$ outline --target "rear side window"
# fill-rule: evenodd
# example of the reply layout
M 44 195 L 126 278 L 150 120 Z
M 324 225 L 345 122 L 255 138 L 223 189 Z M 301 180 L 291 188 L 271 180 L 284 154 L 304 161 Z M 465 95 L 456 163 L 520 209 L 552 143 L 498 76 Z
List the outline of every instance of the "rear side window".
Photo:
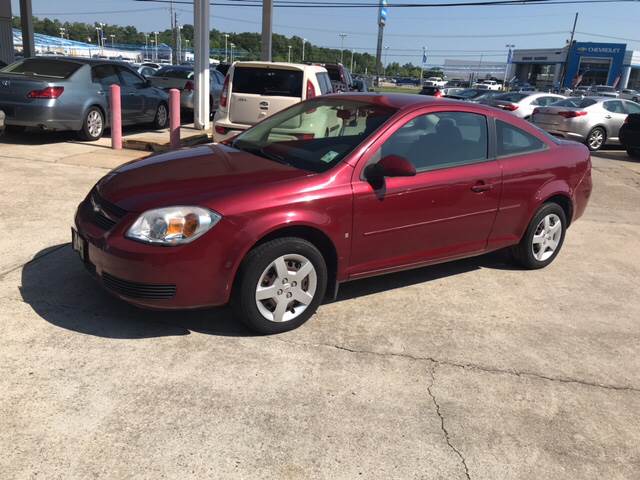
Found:
M 627 113 L 631 114 L 635 114 L 640 113 L 640 105 L 632 102 L 625 102 L 625 105 Z
M 546 144 L 541 140 L 525 131 L 496 119 L 497 143 L 497 153 L 499 157 L 506 156 L 529 153 L 539 151 L 546 148 Z
M 34 58 L 29 58 L 13 64 L 2 70 L 5 73 L 60 78 L 66 79 L 78 70 L 82 65 L 78 63 L 55 60 L 40 59 Z
M 585 108 L 593 105 L 597 103 L 596 100 L 587 98 L 581 99 L 583 98 L 566 98 L 568 99 L 561 100 L 555 103 L 554 106 L 570 107 L 575 108 Z
M 296 97 L 302 97 L 303 72 L 299 70 L 278 69 L 247 67 L 235 67 L 233 74 L 233 81 L 232 92 L 237 93 L 275 96 Z
M 116 71 L 113 65 L 99 65 L 92 68 L 92 81 L 100 84 L 104 86 L 108 86 L 112 84 L 119 84 L 120 80 Z
M 193 79 L 193 71 L 185 69 L 180 69 L 165 67 L 156 72 L 155 76 L 168 78 L 187 79 Z
M 316 75 L 320 88 L 321 94 L 333 93 L 333 88 L 328 73 L 322 72 L 316 73 Z

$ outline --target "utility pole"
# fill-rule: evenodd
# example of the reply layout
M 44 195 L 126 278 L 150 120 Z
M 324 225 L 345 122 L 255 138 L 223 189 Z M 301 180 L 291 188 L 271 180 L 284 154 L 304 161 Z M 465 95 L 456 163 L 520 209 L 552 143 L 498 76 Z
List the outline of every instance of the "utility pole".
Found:
M 305 60 L 305 45 L 307 40 L 304 37 L 302 40 L 302 62 L 306 61 Z
M 341 49 L 340 62 L 342 65 L 343 61 L 343 56 L 344 44 L 344 40 L 347 35 L 348 34 L 343 33 L 339 33 L 338 35 L 341 39 Z
M 149 35 L 148 33 L 144 33 L 145 39 L 145 60 L 149 59 L 148 58 L 148 39 Z
M 262 34 L 261 41 L 262 39 L 261 61 L 272 61 L 272 30 L 273 0 L 263 0 L 262 19 Z
M 376 55 L 376 73 L 375 86 L 379 86 L 380 77 L 382 65 L 382 56 L 383 34 L 387 16 L 387 0 L 380 0 L 379 6 L 378 25 L 378 33 Z
M 350 71 L 353 72 L 354 62 L 354 50 L 351 50 L 351 58 L 350 67 Z
M 565 59 L 563 70 L 560 83 L 560 89 L 564 86 L 566 80 L 566 76 L 568 69 L 568 63 L 571 52 L 573 48 L 574 37 L 578 19 L 579 15 L 579 12 L 576 12 L 574 19 L 571 35 L 567 49 L 567 53 Z
M 225 55 L 224 60 L 226 64 L 228 61 L 228 40 L 229 34 L 224 34 L 225 40 Z
M 288 45 L 288 63 L 291 63 L 291 52 L 292 46 L 290 45 Z
M 420 85 L 422 88 L 423 83 L 425 59 L 426 57 L 426 48 L 424 45 L 422 48 L 422 54 L 420 72 Z

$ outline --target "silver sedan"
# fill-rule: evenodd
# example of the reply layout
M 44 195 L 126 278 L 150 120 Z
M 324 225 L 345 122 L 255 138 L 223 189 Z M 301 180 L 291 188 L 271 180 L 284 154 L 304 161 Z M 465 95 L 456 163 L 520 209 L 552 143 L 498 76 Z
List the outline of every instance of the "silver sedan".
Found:
M 585 143 L 591 151 L 596 151 L 606 144 L 619 144 L 619 131 L 627 116 L 632 113 L 640 113 L 640 104 L 627 100 L 613 99 L 609 97 L 592 97 L 578 98 L 572 97 L 547 107 L 537 108 L 532 115 L 533 123 L 554 135 L 579 141 Z
M 194 110 L 194 66 L 186 65 L 179 66 L 165 66 L 148 78 L 153 85 L 166 91 L 174 88 L 180 90 L 180 100 L 181 108 L 185 110 Z M 220 94 L 222 90 L 224 81 L 224 76 L 214 68 L 210 68 L 210 93 L 209 97 L 210 109 L 211 115 L 218 109 Z
M 96 140 L 101 137 L 108 124 L 110 116 L 110 86 L 115 83 L 121 86 L 122 125 L 127 125 L 143 123 L 151 123 L 156 129 L 165 128 L 168 123 L 168 109 L 167 94 L 150 83 L 125 63 L 116 61 L 67 57 L 33 57 L 16 62 L 0 70 L 0 109 L 6 113 L 6 130 L 22 130 L 26 127 L 35 127 L 45 130 L 70 130 L 78 132 L 83 140 Z
M 566 98 L 566 97 L 557 94 L 537 92 L 511 92 L 499 94 L 485 100 L 481 100 L 480 103 L 496 107 L 508 111 L 517 117 L 529 120 L 535 108 L 550 105 Z

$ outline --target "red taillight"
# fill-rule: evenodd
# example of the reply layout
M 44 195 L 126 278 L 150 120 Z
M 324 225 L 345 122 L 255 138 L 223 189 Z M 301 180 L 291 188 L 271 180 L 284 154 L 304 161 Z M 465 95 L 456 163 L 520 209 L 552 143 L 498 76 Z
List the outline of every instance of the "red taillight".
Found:
M 184 90 L 187 91 L 193 91 L 194 89 L 194 84 L 192 81 L 188 81 L 185 83 Z
M 630 122 L 629 116 L 627 116 L 624 121 L 624 124 L 629 124 Z
M 307 80 L 306 91 L 306 99 L 310 99 L 315 97 L 316 95 L 316 90 L 311 80 Z
M 215 129 L 216 133 L 223 135 L 225 135 L 228 131 L 228 129 L 224 127 L 215 125 Z
M 498 107 L 504 110 L 510 111 L 514 111 L 518 109 L 519 107 L 519 105 L 513 104 L 499 104 Z
M 222 90 L 220 96 L 219 106 L 226 108 L 228 103 L 229 87 L 229 76 L 228 74 L 225 78 Z
M 573 118 L 587 115 L 587 111 L 561 111 L 557 114 L 565 118 Z
M 442 91 L 438 90 L 436 90 L 433 96 L 439 98 L 443 96 Z
M 33 90 L 29 92 L 27 96 L 28 98 L 49 99 L 56 99 L 60 97 L 64 91 L 64 87 L 47 87 L 41 90 Z
M 294 134 L 295 137 L 299 140 L 311 140 L 315 138 L 315 135 L 312 133 L 303 133 L 299 134 Z

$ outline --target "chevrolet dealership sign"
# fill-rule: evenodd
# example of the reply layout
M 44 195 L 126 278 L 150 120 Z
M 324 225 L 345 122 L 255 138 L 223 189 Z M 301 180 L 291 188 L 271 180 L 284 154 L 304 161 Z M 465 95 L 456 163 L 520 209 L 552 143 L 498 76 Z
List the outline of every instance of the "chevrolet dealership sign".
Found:
M 588 59 L 600 59 L 604 60 L 603 64 L 608 65 L 608 72 L 602 71 L 606 73 L 607 85 L 614 85 L 619 81 L 622 71 L 626 49 L 626 44 L 607 43 L 575 42 L 570 50 L 566 68 L 564 87 L 572 87 L 573 83 L 588 71 L 593 62 L 589 63 Z

